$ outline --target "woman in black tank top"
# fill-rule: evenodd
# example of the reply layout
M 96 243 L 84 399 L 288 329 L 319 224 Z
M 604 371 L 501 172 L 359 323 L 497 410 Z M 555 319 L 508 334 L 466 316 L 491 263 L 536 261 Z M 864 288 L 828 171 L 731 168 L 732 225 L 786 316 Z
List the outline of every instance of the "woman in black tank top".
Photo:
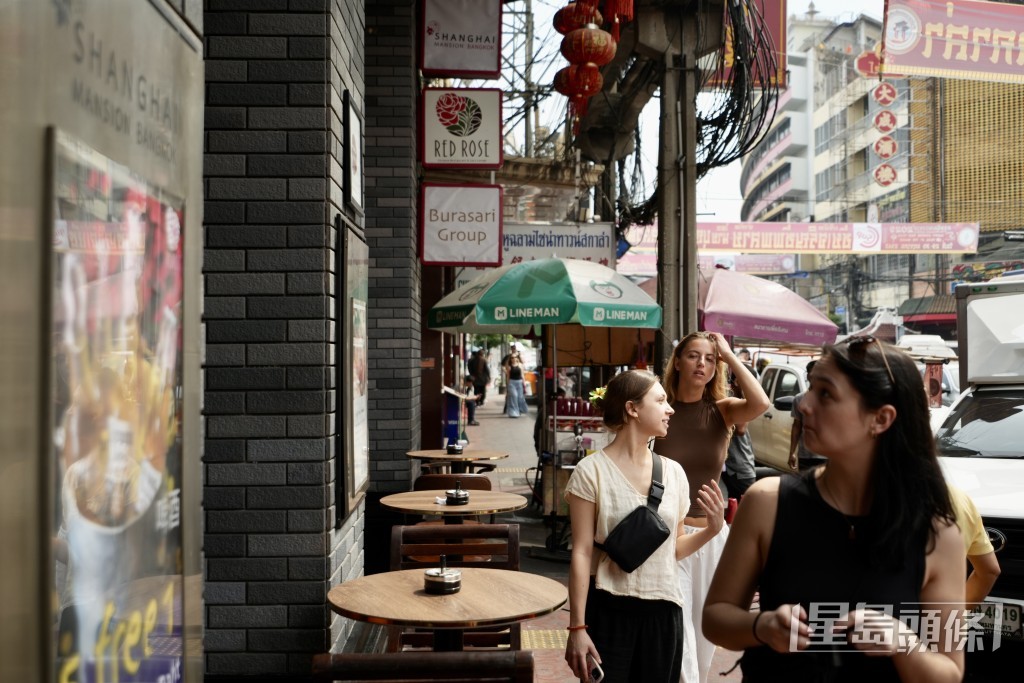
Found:
M 746 650 L 741 662 L 744 681 L 929 681 L 960 681 L 963 675 L 963 652 L 958 633 L 964 597 L 965 561 L 947 489 L 936 459 L 923 383 L 913 361 L 902 352 L 870 337 L 855 337 L 824 348 L 801 408 L 808 448 L 829 458 L 828 464 L 801 477 L 789 475 L 762 480 L 749 489 L 740 506 L 705 604 L 703 626 L 708 639 L 725 648 Z M 749 611 L 756 590 L 760 592 L 757 611 Z

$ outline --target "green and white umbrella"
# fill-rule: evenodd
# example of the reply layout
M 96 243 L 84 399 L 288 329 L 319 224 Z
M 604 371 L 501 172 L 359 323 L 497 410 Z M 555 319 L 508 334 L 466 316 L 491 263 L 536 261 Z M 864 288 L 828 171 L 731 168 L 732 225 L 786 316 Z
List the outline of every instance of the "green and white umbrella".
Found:
M 518 263 L 497 268 L 483 274 L 447 295 L 430 310 L 428 320 L 429 328 L 458 332 L 489 332 L 526 333 L 531 326 L 570 323 L 596 327 L 660 328 L 662 319 L 661 306 L 631 281 L 608 267 L 592 262 L 570 259 L 551 258 Z

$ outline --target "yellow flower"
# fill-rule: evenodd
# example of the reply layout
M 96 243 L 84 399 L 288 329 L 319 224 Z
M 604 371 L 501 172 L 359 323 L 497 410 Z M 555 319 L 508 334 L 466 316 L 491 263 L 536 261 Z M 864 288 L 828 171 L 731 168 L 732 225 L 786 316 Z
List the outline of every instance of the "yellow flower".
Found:
M 605 395 L 606 391 L 606 387 L 602 386 L 593 390 L 589 394 L 589 401 L 592 403 L 598 403 L 602 401 Z

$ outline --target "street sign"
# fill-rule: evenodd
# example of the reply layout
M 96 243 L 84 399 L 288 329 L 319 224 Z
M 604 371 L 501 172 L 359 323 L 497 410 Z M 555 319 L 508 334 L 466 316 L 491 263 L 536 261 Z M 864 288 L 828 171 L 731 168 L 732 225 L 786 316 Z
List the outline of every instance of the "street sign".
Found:
M 846 312 L 846 307 L 844 306 L 836 306 L 834 310 L 835 314 L 840 315 L 844 315 Z

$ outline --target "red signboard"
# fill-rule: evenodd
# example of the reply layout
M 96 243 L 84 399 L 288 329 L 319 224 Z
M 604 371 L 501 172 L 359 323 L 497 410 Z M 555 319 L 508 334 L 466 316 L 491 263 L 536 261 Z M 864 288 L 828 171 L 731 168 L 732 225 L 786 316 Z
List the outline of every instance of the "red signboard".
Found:
M 976 253 L 979 231 L 979 223 L 803 223 L 754 222 L 750 223 L 697 223 L 697 249 L 711 251 L 731 251 L 748 253 Z
M 889 164 L 885 163 L 880 165 L 874 170 L 873 175 L 877 183 L 883 187 L 887 187 L 897 180 L 898 175 L 896 169 Z
M 954 3 L 943 0 L 887 0 L 883 37 L 882 74 L 928 76 L 1014 83 L 1024 83 L 1024 43 L 1018 39 L 1024 30 L 1024 6 L 976 0 L 958 0 Z
M 855 61 L 855 68 L 860 75 L 866 78 L 875 78 L 879 77 L 879 69 L 881 61 L 879 56 L 873 50 L 866 50 L 859 55 Z
M 875 87 L 872 91 L 872 96 L 875 102 L 885 107 L 889 106 L 898 98 L 898 92 L 893 84 L 886 82 L 882 82 Z
M 787 62 L 786 58 L 787 44 L 787 31 L 786 0 L 751 0 L 763 19 L 766 32 L 770 36 L 774 49 L 778 67 L 772 78 L 773 83 L 782 88 L 786 87 Z M 724 20 L 726 32 L 723 51 L 724 69 L 720 79 L 717 75 L 710 78 L 706 84 L 710 87 L 718 87 L 728 83 L 735 58 L 735 53 L 732 42 L 732 29 L 727 7 Z M 754 87 L 763 87 L 763 83 L 755 82 Z
M 895 139 L 890 136 L 886 135 L 877 140 L 873 146 L 875 153 L 882 159 L 889 159 L 896 155 L 898 151 L 898 145 Z
M 882 110 L 876 114 L 873 120 L 874 126 L 877 130 L 883 133 L 891 133 L 897 126 L 897 120 L 895 114 L 888 110 Z

